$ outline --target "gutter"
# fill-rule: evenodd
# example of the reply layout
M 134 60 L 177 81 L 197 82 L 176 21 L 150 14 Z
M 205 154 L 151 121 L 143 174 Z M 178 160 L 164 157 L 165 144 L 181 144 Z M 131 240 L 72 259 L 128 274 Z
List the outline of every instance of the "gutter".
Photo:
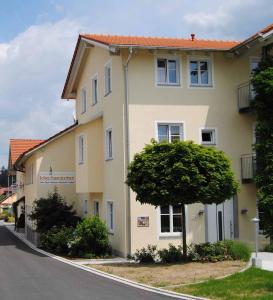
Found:
M 125 171 L 125 175 L 127 175 L 128 171 L 128 167 L 130 162 L 130 150 L 129 129 L 129 93 L 128 80 L 129 82 L 128 73 L 128 69 L 129 63 L 133 55 L 133 50 L 131 46 L 129 49 L 129 54 L 126 61 L 124 65 L 124 77 L 125 99 L 124 113 L 125 133 L 125 167 L 126 167 Z M 127 184 L 126 187 L 126 197 L 127 203 L 126 207 L 127 227 L 127 254 L 131 254 L 131 201 L 130 188 Z

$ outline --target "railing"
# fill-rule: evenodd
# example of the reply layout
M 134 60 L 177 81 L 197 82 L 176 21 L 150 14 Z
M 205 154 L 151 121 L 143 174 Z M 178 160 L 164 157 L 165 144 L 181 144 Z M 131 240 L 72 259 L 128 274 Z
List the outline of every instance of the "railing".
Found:
M 254 99 L 255 95 L 255 93 L 252 86 L 250 82 L 246 82 L 238 86 L 238 109 L 240 113 L 248 112 L 250 109 L 250 104 L 253 99 Z
M 246 154 L 241 156 L 241 173 L 242 181 L 243 183 L 247 183 L 252 182 L 256 172 L 256 162 L 255 155 L 253 154 Z

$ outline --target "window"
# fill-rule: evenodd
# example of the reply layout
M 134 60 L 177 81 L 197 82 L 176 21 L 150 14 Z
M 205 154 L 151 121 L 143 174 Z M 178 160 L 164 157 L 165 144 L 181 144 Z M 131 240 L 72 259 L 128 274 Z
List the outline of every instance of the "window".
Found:
M 170 234 L 181 233 L 182 231 L 182 209 L 181 205 L 177 205 L 171 206 L 161 206 L 160 209 L 160 233 L 163 234 Z
M 83 164 L 84 162 L 84 136 L 79 136 L 79 164 Z
M 33 164 L 31 164 L 27 166 L 26 169 L 26 185 L 31 184 L 33 184 Z
M 189 65 L 190 63 L 190 85 L 193 86 L 210 86 L 212 85 L 211 72 L 211 61 L 207 59 L 198 60 L 192 59 L 191 59 Z
M 172 142 L 176 140 L 183 140 L 183 129 L 182 124 L 158 124 L 157 131 L 158 129 L 158 140 L 159 142 L 164 141 Z
M 87 90 L 83 89 L 81 91 L 81 112 L 82 114 L 86 112 L 86 91 Z
M 112 141 L 112 129 L 107 129 L 106 132 L 106 159 L 109 160 L 113 158 L 113 154 Z
M 109 201 L 107 203 L 107 223 L 109 232 L 113 232 L 114 230 L 114 221 L 113 217 L 114 219 L 113 212 L 113 202 Z
M 109 94 L 110 92 L 111 94 L 111 64 L 109 63 L 107 63 L 104 68 L 105 85 L 105 96 Z
M 216 143 L 216 130 L 214 129 L 201 129 L 201 143 L 205 145 L 215 145 Z
M 94 77 L 92 80 L 92 105 L 93 105 L 97 104 L 98 98 L 97 91 L 98 93 L 98 82 L 97 77 Z
M 87 214 L 88 212 L 88 200 L 84 200 L 83 204 L 83 208 L 84 214 Z
M 177 59 L 165 59 L 159 58 L 161 59 L 157 59 L 157 84 L 178 85 L 179 83 L 179 60 Z
M 99 216 L 99 202 L 98 201 L 94 201 L 94 216 Z

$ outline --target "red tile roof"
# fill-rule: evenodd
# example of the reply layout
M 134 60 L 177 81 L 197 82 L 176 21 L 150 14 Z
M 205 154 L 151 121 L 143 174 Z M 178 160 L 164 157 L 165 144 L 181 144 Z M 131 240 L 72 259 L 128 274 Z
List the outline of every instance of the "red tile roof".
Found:
M 41 140 L 23 139 L 11 139 L 10 142 L 10 157 L 12 165 L 13 165 L 19 156 L 26 151 L 43 142 L 45 140 Z
M 120 46 L 132 46 L 147 47 L 170 48 L 193 49 L 206 49 L 227 50 L 239 44 L 241 42 L 235 41 L 209 40 L 199 39 L 190 39 L 174 38 L 152 37 L 129 36 L 109 35 L 85 34 L 81 34 L 80 36 L 89 40 L 107 45 Z
M 272 29 L 273 31 L 273 23 L 269 25 L 258 32 L 259 33 L 264 34 L 270 32 Z

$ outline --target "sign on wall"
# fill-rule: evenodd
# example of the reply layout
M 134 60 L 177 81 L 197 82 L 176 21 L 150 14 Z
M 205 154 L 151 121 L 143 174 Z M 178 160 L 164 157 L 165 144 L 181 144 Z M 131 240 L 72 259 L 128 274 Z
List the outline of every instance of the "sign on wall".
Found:
M 75 183 L 75 172 L 40 172 L 39 177 L 39 182 L 42 184 L 68 184 Z
M 146 217 L 137 217 L 137 227 L 149 227 L 149 217 L 145 216 Z

